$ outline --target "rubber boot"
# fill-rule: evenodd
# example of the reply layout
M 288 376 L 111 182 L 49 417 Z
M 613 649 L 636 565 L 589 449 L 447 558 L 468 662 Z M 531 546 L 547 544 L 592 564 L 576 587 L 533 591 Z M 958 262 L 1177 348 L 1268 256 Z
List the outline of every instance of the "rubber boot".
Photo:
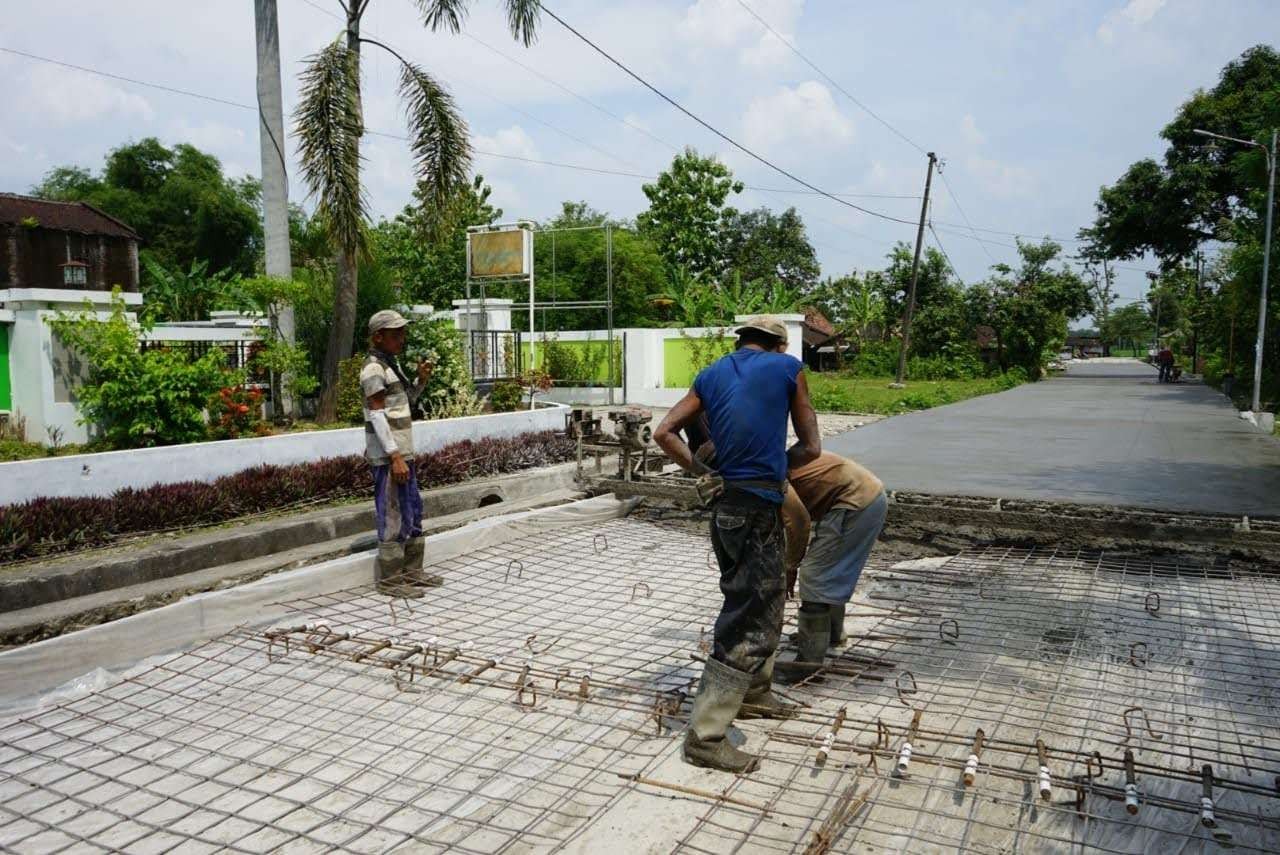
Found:
M 390 596 L 404 598 L 421 598 L 424 594 L 423 588 L 408 583 L 405 573 L 405 546 L 397 541 L 379 543 L 375 567 L 376 589 L 379 593 Z
M 422 536 L 412 538 L 405 543 L 404 550 L 404 571 L 406 583 L 422 588 L 432 588 L 442 586 L 444 582 L 443 577 L 437 574 L 427 574 L 423 569 L 425 554 L 425 542 Z
M 830 625 L 830 646 L 841 645 L 847 641 L 847 637 L 844 632 L 844 625 L 846 605 L 829 605 Z
M 765 719 L 786 719 L 795 717 L 797 708 L 784 702 L 771 690 L 776 652 L 765 663 L 760 672 L 753 676 L 743 700 L 742 708 L 737 718 L 742 720 Z
M 826 650 L 830 644 L 832 625 L 830 607 L 820 603 L 803 603 L 797 617 L 798 628 L 797 637 L 797 662 L 820 664 L 824 661 Z
M 704 669 L 698 693 L 695 697 L 683 747 L 683 755 L 686 762 L 696 766 L 743 774 L 753 771 L 758 767 L 759 758 L 741 751 L 734 747 L 727 738 L 728 729 L 739 712 L 751 679 L 750 675 L 709 657 Z

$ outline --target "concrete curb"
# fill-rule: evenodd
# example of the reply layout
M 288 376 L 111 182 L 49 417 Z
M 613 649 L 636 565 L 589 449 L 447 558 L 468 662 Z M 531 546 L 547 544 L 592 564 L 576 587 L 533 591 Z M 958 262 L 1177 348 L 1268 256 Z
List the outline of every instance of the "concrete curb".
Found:
M 0 613 L 7 612 L 162 579 L 372 531 L 374 524 L 371 503 L 361 502 L 212 530 L 134 547 L 119 547 L 90 552 L 0 572 Z M 425 491 L 423 495 L 425 516 L 434 517 L 574 487 L 575 462 Z

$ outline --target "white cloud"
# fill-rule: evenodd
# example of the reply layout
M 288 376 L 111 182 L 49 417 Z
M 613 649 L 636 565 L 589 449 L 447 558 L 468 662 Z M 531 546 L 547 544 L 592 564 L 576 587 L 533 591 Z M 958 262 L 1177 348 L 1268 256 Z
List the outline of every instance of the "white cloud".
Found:
M 61 125 L 74 124 L 109 117 L 138 118 L 149 121 L 156 115 L 147 99 L 107 81 L 81 72 L 48 65 L 39 65 L 31 69 L 20 88 L 26 88 L 29 107 L 55 124 Z
M 473 146 L 478 154 L 484 153 L 535 159 L 541 158 L 539 152 L 532 138 L 518 124 L 499 130 L 492 135 L 473 135 Z
M 775 66 L 789 58 L 789 48 L 735 0 L 696 0 L 687 10 L 680 27 L 681 34 L 696 48 L 737 51 L 737 60 L 744 65 L 762 68 Z M 751 0 L 752 9 L 788 42 L 795 44 L 795 28 L 803 7 L 803 0 Z
M 755 98 L 748 106 L 743 117 L 744 135 L 748 144 L 767 150 L 789 141 L 819 148 L 836 147 L 850 142 L 854 135 L 853 123 L 837 107 L 829 89 L 819 82 L 810 80 L 792 88 L 783 86 L 771 94 Z
M 1102 42 L 1110 44 L 1115 40 L 1117 27 L 1124 26 L 1136 29 L 1151 21 L 1168 0 L 1130 0 L 1124 7 L 1110 12 L 1105 16 L 1097 31 L 1097 36 Z
M 975 117 L 971 114 L 966 114 L 963 118 L 961 124 L 961 135 L 966 143 L 972 146 L 977 146 L 983 144 L 986 139 L 985 135 L 977 128 Z
M 1030 195 L 1035 186 L 1035 178 L 1031 170 L 1024 167 L 1011 165 L 995 160 L 974 155 L 967 158 L 965 164 L 968 171 L 974 175 L 978 185 L 989 195 L 1004 198 L 1024 197 Z

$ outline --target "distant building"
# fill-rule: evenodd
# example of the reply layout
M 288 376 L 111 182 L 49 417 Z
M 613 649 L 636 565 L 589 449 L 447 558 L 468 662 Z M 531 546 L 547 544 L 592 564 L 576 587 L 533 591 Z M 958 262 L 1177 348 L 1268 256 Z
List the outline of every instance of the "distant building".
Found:
M 87 203 L 50 201 L 21 195 L 0 193 L 0 289 L 64 289 L 84 291 L 108 291 L 117 286 L 127 292 L 139 291 L 138 235 L 131 227 Z
M 80 311 L 87 301 L 102 316 L 108 306 L 112 287 L 121 287 L 126 304 L 134 308 L 143 302 L 139 292 L 138 234 L 126 224 L 86 203 L 56 202 L 0 192 L 0 419 L 13 417 L 25 422 L 28 440 L 51 441 L 55 435 L 65 442 L 83 441 L 87 434 L 74 403 L 74 389 L 85 368 L 45 323 L 61 311 Z
M 1064 346 L 1071 350 L 1075 356 L 1088 358 L 1105 356 L 1106 351 L 1103 343 L 1099 337 L 1086 335 L 1068 335 Z
M 845 342 L 829 319 L 818 309 L 808 306 L 804 311 L 804 318 L 801 328 L 803 347 L 803 362 L 813 371 L 831 370 L 839 367 L 839 352 L 846 348 Z

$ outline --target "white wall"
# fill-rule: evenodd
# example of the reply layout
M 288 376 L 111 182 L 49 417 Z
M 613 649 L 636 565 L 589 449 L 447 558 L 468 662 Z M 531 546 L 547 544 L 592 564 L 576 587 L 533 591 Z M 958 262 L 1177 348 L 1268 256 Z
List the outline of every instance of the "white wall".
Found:
M 286 465 L 365 452 L 364 427 L 346 429 L 310 432 L 112 452 L 0 463 L 0 505 L 12 504 L 38 497 L 75 497 L 109 495 L 124 487 L 143 488 L 151 485 L 187 481 L 208 481 L 263 464 Z M 566 407 L 555 405 L 528 411 L 414 422 L 414 450 L 425 454 L 457 441 L 510 437 L 533 431 L 562 430 Z

